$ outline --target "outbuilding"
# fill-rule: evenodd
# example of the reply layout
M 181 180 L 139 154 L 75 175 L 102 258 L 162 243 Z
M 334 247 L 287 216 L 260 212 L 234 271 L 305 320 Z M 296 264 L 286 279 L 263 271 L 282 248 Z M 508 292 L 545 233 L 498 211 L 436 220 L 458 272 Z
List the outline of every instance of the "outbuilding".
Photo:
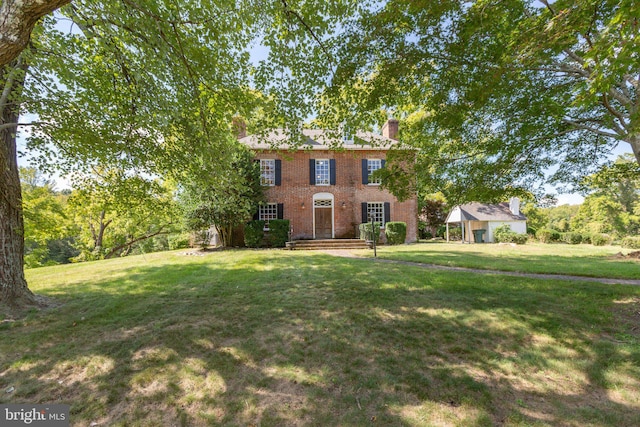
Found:
M 527 229 L 526 223 L 527 219 L 520 211 L 520 204 L 519 199 L 514 197 L 508 203 L 490 204 L 475 202 L 457 206 L 450 212 L 446 220 L 446 237 L 449 242 L 449 228 L 450 224 L 460 225 L 462 229 L 462 241 L 470 243 L 478 243 L 482 242 L 493 243 L 495 229 L 506 224 L 510 226 L 511 230 L 517 233 L 526 233 Z

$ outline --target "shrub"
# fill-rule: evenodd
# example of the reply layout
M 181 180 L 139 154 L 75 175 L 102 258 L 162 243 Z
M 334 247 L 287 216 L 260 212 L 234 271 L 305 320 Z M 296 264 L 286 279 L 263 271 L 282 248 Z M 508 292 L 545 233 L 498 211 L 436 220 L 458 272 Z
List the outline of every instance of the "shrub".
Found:
M 567 232 L 563 234 L 563 241 L 570 244 L 580 244 L 582 241 L 582 234 L 581 234 L 577 232 Z
M 640 249 L 640 236 L 629 236 L 623 238 L 621 243 L 622 247 L 626 248 L 635 249 Z
M 505 224 L 496 228 L 494 232 L 494 238 L 497 243 L 508 243 L 525 244 L 528 239 L 528 234 L 520 234 L 512 231 L 509 225 Z
M 612 241 L 612 237 L 610 235 L 602 233 L 595 233 L 591 235 L 591 243 L 595 246 L 602 246 L 611 244 Z
M 592 242 L 592 233 L 582 233 L 582 243 L 587 244 L 591 244 Z
M 274 219 L 269 221 L 269 226 L 268 239 L 270 246 L 275 247 L 285 247 L 285 243 L 289 240 L 289 227 L 290 223 L 289 220 L 282 220 Z
M 372 223 L 363 223 L 359 225 L 360 237 L 361 240 L 366 240 L 371 241 L 375 238 L 376 244 L 380 239 L 380 232 L 381 228 L 380 223 L 374 223 L 375 229 L 374 227 L 375 233 L 372 233 Z
M 391 245 L 396 245 L 404 243 L 406 238 L 406 231 L 407 227 L 405 222 L 387 222 L 385 225 L 385 234 L 387 239 L 387 243 Z
M 261 247 L 263 244 L 264 233 L 264 229 L 265 221 L 261 220 L 254 220 L 247 223 L 244 228 L 244 241 L 246 246 L 254 248 Z
M 547 243 L 559 241 L 561 238 L 561 234 L 557 231 L 553 229 L 544 228 L 538 230 L 535 235 L 538 240 L 543 243 Z
M 181 233 L 179 234 L 173 234 L 168 236 L 168 245 L 170 250 L 181 249 L 190 247 L 190 237 L 189 233 Z

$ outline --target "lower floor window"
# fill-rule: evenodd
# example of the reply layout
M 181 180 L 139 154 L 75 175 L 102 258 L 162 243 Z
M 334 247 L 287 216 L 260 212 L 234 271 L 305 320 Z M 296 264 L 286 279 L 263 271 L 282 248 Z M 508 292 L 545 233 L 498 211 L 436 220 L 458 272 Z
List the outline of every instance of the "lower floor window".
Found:
M 277 210 L 277 203 L 268 203 L 263 205 L 260 205 L 259 210 L 259 220 L 265 221 L 265 227 L 268 228 L 269 221 L 273 219 L 278 219 Z
M 369 202 L 367 205 L 367 214 L 368 222 L 372 221 L 378 223 L 384 227 L 385 223 L 384 221 L 385 217 L 384 212 L 384 203 L 380 202 L 372 202 L 374 203 Z

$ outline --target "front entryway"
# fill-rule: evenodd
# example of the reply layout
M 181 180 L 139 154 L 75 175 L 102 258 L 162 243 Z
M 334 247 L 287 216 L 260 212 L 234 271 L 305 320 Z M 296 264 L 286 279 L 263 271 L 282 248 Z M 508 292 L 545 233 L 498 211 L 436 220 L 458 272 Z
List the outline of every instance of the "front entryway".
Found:
M 313 202 L 314 210 L 314 239 L 333 239 L 333 195 L 326 193 L 315 194 Z

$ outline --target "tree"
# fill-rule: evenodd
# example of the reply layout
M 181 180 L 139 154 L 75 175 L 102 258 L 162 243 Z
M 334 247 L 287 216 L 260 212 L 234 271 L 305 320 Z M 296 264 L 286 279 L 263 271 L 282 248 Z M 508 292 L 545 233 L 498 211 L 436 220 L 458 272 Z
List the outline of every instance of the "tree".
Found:
M 264 200 L 263 189 L 260 182 L 260 164 L 254 160 L 254 154 L 247 148 L 234 141 L 229 143 L 228 150 L 224 155 L 231 157 L 229 162 L 230 168 L 223 170 L 218 169 L 213 165 L 203 165 L 203 173 L 191 178 L 184 186 L 182 201 L 186 226 L 189 230 L 198 232 L 214 226 L 220 237 L 223 246 L 230 246 L 234 228 L 248 221 L 257 210 L 260 202 Z
M 76 0 L 54 16 L 47 15 L 34 30 L 29 44 L 11 61 L 1 71 L 0 126 L 3 142 L 0 147 L 0 304 L 20 305 L 32 304 L 34 300 L 24 279 L 23 266 L 24 245 L 20 187 L 17 168 L 16 127 L 27 126 L 32 130 L 27 148 L 30 153 L 39 153 L 39 167 L 55 165 L 68 173 L 81 166 L 85 175 L 97 168 L 118 169 L 141 176 L 179 176 L 189 170 L 195 153 L 215 163 L 219 137 L 229 132 L 232 115 L 255 109 L 257 101 L 250 86 L 260 87 L 273 106 L 265 113 L 267 123 L 284 122 L 283 117 L 301 117 L 300 111 L 306 111 L 311 89 L 325 82 L 308 78 L 302 81 L 296 68 L 315 75 L 324 68 L 326 57 L 314 56 L 326 34 L 341 25 L 340 18 L 355 1 L 297 3 L 293 1 L 264 3 L 251 1 L 209 0 L 162 2 L 151 0 L 124 0 L 111 2 Z M 42 16 L 67 1 L 26 0 L 21 2 L 3 2 L 0 11 L 3 23 L 22 23 L 11 18 L 18 15 L 25 18 L 19 34 L 29 33 L 31 19 Z M 270 48 L 269 59 L 256 68 L 250 62 L 249 49 L 259 37 Z M 0 49 L 6 46 L 14 28 L 0 28 Z M 18 124 L 19 113 L 32 113 L 38 116 L 37 122 Z M 72 24 L 68 31 L 60 31 L 55 24 L 59 17 Z M 22 15 L 9 8 L 10 4 L 21 6 Z M 296 85 L 298 90 L 285 92 L 283 88 Z M 272 71 L 278 71 L 283 78 L 277 79 Z M 266 64 L 277 64 L 277 69 Z
M 69 204 L 76 223 L 80 227 L 77 243 L 80 254 L 80 260 L 106 259 L 129 254 L 135 246 L 148 239 L 174 231 L 177 220 L 177 212 L 171 188 L 163 183 L 138 176 L 131 176 L 121 171 L 108 170 L 100 172 L 100 176 L 93 176 L 71 194 Z
M 34 168 L 28 168 L 21 167 L 20 172 L 24 218 L 25 264 L 29 267 L 35 267 L 45 265 L 54 257 L 59 259 L 61 252 L 66 252 L 71 255 L 72 253 L 69 242 L 72 227 L 66 214 L 67 197 L 55 192 L 53 183 L 43 178 L 41 173 Z
M 419 2 L 408 0 L 394 0 L 371 9 L 345 31 L 336 49 L 339 64 L 327 96 L 347 101 L 340 108 L 342 114 L 358 115 L 367 123 L 371 113 L 384 107 L 408 122 L 401 140 L 421 149 L 417 171 L 427 171 L 421 178 L 437 190 L 449 186 L 452 194 L 470 194 L 479 199 L 496 199 L 545 181 L 544 171 L 554 165 L 559 166 L 551 180 L 570 182 L 589 174 L 606 161 L 611 149 L 619 144 L 627 144 L 640 164 L 640 80 L 639 57 L 640 5 L 637 1 L 605 2 L 590 0 L 527 1 L 511 0 L 495 3 L 483 2 Z
M 419 219 L 424 222 L 425 229 L 426 227 L 432 236 L 436 236 L 438 228 L 445 225 L 446 218 L 448 213 L 447 203 L 442 194 L 436 194 L 438 193 L 425 196 L 419 200 Z

